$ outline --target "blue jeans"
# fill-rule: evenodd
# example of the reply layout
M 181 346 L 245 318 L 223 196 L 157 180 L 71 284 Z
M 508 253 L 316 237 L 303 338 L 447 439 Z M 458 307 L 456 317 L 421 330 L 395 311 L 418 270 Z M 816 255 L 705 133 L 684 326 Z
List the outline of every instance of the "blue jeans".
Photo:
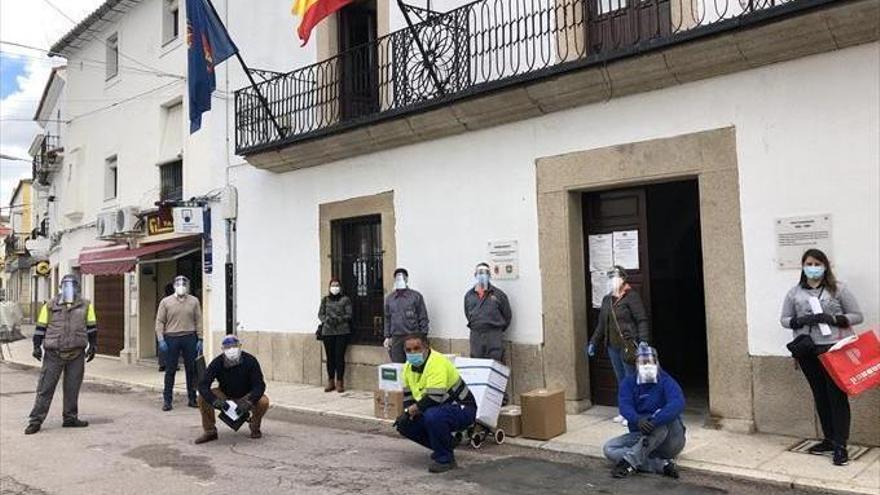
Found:
M 181 353 L 183 356 L 186 380 L 187 394 L 190 401 L 196 401 L 195 366 L 196 350 L 198 339 L 195 333 L 178 336 L 166 336 L 164 339 L 168 347 L 165 357 L 166 366 L 165 370 L 163 399 L 166 404 L 172 404 L 173 390 L 177 368 L 176 364 Z
M 657 426 L 650 435 L 645 436 L 638 432 L 631 432 L 611 439 L 603 445 L 604 456 L 615 463 L 623 459 L 639 471 L 655 473 L 662 473 L 667 462 L 674 459 L 683 449 L 686 441 L 685 434 L 686 429 L 679 418 L 666 425 Z
M 474 424 L 477 411 L 473 408 L 450 404 L 445 404 L 430 408 L 410 421 L 398 425 L 398 432 L 403 436 L 432 450 L 431 458 L 436 462 L 442 464 L 448 464 L 454 462 L 453 442 L 452 434 L 465 429 Z
M 608 344 L 606 349 L 614 371 L 619 386 L 621 384 L 625 377 L 635 375 L 635 365 L 630 365 L 624 362 L 621 350 Z

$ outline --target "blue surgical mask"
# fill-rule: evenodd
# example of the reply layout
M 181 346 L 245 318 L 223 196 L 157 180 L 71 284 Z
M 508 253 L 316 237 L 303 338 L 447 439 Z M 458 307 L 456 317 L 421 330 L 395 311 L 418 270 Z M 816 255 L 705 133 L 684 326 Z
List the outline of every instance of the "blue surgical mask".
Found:
M 804 266 L 803 271 L 805 275 L 808 279 L 817 280 L 822 279 L 824 275 L 825 271 L 825 266 Z
M 419 367 L 425 363 L 425 356 L 421 353 L 406 353 L 406 359 L 409 364 L 415 367 Z
M 476 284 L 481 286 L 484 287 L 488 287 L 489 285 L 490 278 L 489 274 L 485 273 L 480 273 L 475 276 L 475 278 Z

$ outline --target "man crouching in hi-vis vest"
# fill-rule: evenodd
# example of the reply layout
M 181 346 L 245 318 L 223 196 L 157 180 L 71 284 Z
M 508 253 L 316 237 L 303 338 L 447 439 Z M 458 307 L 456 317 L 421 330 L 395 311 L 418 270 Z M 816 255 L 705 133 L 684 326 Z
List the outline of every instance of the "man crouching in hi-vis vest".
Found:
M 33 342 L 33 355 L 42 365 L 36 393 L 35 403 L 29 417 L 29 422 L 24 434 L 37 434 L 47 416 L 58 381 L 63 373 L 63 427 L 87 427 L 89 422 L 78 419 L 78 397 L 84 374 L 84 364 L 95 358 L 97 338 L 97 322 L 94 307 L 89 301 L 81 298 L 79 283 L 75 276 L 69 274 L 62 277 L 59 294 L 55 298 L 43 305 L 38 316 Z
M 464 430 L 474 424 L 476 415 L 476 401 L 452 362 L 441 353 L 431 350 L 425 334 L 409 334 L 404 339 L 406 362 L 403 373 L 404 383 L 404 402 L 405 412 L 395 421 L 395 426 L 400 434 L 432 450 L 431 458 L 433 462 L 429 468 L 430 473 L 442 473 L 455 468 L 453 433 Z

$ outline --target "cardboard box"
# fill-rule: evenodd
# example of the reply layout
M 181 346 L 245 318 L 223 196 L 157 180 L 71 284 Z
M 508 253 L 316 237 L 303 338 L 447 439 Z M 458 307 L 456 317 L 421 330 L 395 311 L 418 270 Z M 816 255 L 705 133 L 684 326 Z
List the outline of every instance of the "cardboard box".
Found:
M 489 359 L 483 359 L 458 357 L 454 362 L 455 366 L 463 380 L 470 386 L 486 384 L 505 392 L 507 384 L 510 374 L 509 368 L 499 362 Z
M 476 421 L 490 428 L 496 428 L 504 397 L 504 392 L 489 385 L 484 384 L 480 385 L 467 386 L 476 400 L 477 408 Z
M 395 420 L 404 412 L 403 401 L 403 391 L 380 390 L 374 391 L 374 416 L 381 419 Z
M 404 386 L 403 374 L 404 364 L 400 363 L 386 363 L 378 366 L 378 386 L 380 390 L 398 391 L 403 390 Z
M 522 412 L 520 406 L 504 406 L 501 410 L 498 420 L 497 428 L 503 430 L 506 436 L 512 437 L 516 437 L 522 434 Z
M 548 440 L 566 432 L 566 427 L 565 399 L 563 390 L 555 390 L 537 389 L 521 395 L 522 421 L 522 433 L 524 437 L 541 440 Z

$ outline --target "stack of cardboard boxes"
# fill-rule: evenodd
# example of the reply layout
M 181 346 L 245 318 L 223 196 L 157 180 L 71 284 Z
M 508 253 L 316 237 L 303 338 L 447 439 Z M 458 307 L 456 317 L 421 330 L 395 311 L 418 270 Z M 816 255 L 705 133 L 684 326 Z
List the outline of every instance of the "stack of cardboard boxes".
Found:
M 403 412 L 403 371 L 404 365 L 399 363 L 389 363 L 378 366 L 378 388 L 374 394 L 374 415 L 378 418 L 392 420 L 397 419 Z

